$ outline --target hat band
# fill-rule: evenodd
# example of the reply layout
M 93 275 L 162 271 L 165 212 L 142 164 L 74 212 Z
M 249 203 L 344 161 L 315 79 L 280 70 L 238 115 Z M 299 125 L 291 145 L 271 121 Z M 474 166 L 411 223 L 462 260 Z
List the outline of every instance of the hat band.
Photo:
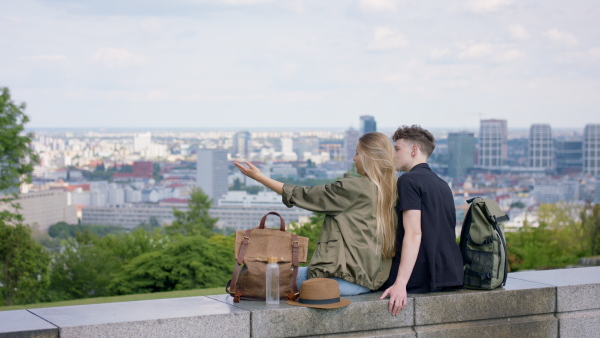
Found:
M 336 297 L 338 298 L 323 299 L 319 300 L 305 299 L 300 298 L 298 299 L 299 303 L 303 304 L 316 305 L 323 305 L 328 304 L 339 303 L 340 301 L 340 297 Z

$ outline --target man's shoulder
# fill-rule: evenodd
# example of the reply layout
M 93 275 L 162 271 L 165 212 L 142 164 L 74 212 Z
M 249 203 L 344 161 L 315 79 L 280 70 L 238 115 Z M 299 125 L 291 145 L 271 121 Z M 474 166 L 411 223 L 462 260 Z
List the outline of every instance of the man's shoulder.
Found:
M 441 187 L 444 189 L 446 188 L 450 190 L 448 183 L 441 178 L 436 174 L 433 171 L 421 168 L 417 168 L 417 170 L 412 170 L 409 172 L 405 173 L 399 177 L 398 184 L 406 184 L 417 185 L 423 188 L 427 189 L 427 187 Z
M 397 183 L 399 186 L 402 185 L 421 185 L 420 181 L 420 175 L 416 173 L 412 172 L 407 172 L 399 176 Z

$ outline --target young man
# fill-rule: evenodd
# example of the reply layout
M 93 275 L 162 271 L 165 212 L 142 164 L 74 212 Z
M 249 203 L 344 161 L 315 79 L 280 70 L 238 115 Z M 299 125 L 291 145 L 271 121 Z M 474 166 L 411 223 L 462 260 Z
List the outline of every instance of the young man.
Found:
M 455 240 L 456 217 L 453 196 L 448 184 L 431 171 L 427 161 L 435 146 L 435 140 L 431 133 L 419 126 L 399 127 L 392 138 L 395 142 L 396 170 L 406 172 L 397 181 L 399 197 L 396 208 L 398 215 L 396 254 L 393 261 L 390 276 L 383 288 L 387 288 L 380 299 L 390 296 L 388 310 L 392 315 L 396 315 L 407 305 L 407 293 L 421 293 L 463 287 L 463 262 L 460 250 Z

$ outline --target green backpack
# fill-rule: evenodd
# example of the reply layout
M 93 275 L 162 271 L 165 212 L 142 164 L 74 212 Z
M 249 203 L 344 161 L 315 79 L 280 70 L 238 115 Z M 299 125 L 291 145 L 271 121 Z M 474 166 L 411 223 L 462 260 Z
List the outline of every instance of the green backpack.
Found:
M 464 263 L 464 287 L 474 289 L 493 289 L 501 285 L 505 286 L 508 270 L 508 264 L 506 242 L 500 226 L 501 222 L 507 221 L 509 217 L 503 212 L 495 201 L 487 198 L 476 197 L 466 201 L 471 204 L 464 219 L 460 237 L 460 247 Z

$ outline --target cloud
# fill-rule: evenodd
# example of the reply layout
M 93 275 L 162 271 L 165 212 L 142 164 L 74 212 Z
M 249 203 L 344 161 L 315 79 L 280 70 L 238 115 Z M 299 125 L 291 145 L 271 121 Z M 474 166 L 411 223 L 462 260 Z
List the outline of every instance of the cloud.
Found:
M 493 49 L 491 44 L 471 44 L 473 45 L 463 47 L 463 51 L 457 56 L 462 59 L 477 59 L 488 56 L 492 54 L 492 49 Z
M 479 63 L 483 62 L 502 63 L 512 62 L 522 57 L 523 53 L 509 44 L 477 43 L 460 43 L 454 51 L 452 49 L 444 48 L 432 49 L 427 60 L 432 63 Z
M 578 44 L 578 40 L 571 34 L 565 31 L 563 31 L 553 28 L 555 29 L 551 29 L 545 34 L 548 39 L 557 44 L 561 45 L 565 47 L 573 47 Z
M 147 91 L 135 91 L 129 94 L 129 100 L 135 102 L 158 101 L 164 101 L 170 98 L 170 92 L 163 90 L 151 90 Z
M 164 25 L 162 24 L 164 23 L 162 19 L 157 17 L 151 17 L 142 21 L 141 26 L 144 29 L 148 31 L 156 33 L 157 32 L 161 31 Z
M 0 22 L 2 21 L 6 21 L 12 23 L 20 23 L 23 21 L 20 17 L 10 16 L 2 16 L 4 17 L 0 17 Z
M 600 47 L 596 47 L 589 50 L 590 55 L 595 58 L 600 58 Z
M 68 60 L 66 56 L 62 55 L 36 55 L 24 58 L 24 59 L 30 60 L 43 61 L 66 61 Z
M 397 9 L 400 1 L 396 0 L 359 0 L 359 8 L 364 11 L 372 12 L 383 11 L 388 11 L 395 12 Z
M 513 4 L 513 0 L 472 0 L 466 5 L 468 9 L 476 13 L 480 13 L 491 12 L 496 11 L 503 7 L 509 6 Z
M 398 32 L 386 27 L 375 27 L 373 35 L 373 41 L 367 46 L 368 50 L 384 51 L 388 51 L 406 47 L 410 44 L 407 38 L 402 33 Z
M 436 62 L 445 61 L 449 61 L 455 57 L 450 49 L 441 48 L 443 49 L 432 49 L 429 56 L 429 60 L 432 61 Z
M 530 34 L 523 26 L 519 25 L 512 25 L 508 27 L 509 33 L 510 31 L 511 36 L 517 40 L 523 41 L 528 39 L 530 38 Z
M 215 0 L 211 1 L 204 1 L 207 2 L 211 2 L 220 3 L 228 5 L 233 5 L 235 6 L 240 5 L 244 6 L 253 5 L 257 5 L 261 4 L 270 3 L 274 1 L 272 0 Z
M 503 50 L 498 53 L 493 57 L 493 61 L 500 62 L 510 62 L 518 59 L 524 54 L 520 51 L 515 49 L 510 49 L 508 50 Z
M 100 48 L 94 55 L 92 59 L 103 64 L 105 66 L 109 68 L 113 69 L 131 66 L 144 66 L 148 64 L 146 58 L 142 56 L 134 54 L 125 49 L 121 49 L 112 47 L 106 48 Z

